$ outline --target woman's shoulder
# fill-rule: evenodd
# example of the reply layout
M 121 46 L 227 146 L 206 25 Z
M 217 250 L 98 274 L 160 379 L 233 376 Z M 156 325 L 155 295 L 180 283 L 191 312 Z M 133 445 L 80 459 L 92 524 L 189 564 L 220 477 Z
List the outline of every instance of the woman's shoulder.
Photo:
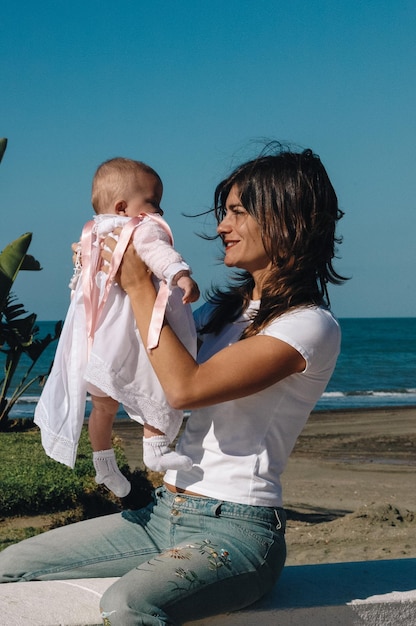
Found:
M 269 326 L 276 326 L 292 324 L 292 323 L 297 326 L 306 322 L 317 326 L 340 327 L 336 317 L 330 309 L 324 306 L 314 305 L 306 305 L 291 309 L 277 317 L 270 322 Z
M 302 352 L 314 352 L 318 349 L 324 351 L 335 352 L 339 351 L 341 336 L 340 326 L 336 318 L 328 308 L 312 305 L 295 308 L 281 315 L 270 322 L 261 334 L 278 338 L 294 346 Z

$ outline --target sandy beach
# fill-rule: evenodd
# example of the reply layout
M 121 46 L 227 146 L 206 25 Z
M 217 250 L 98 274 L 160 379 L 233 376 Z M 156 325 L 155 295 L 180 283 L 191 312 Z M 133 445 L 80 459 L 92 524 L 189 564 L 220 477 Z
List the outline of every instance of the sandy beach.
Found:
M 303 564 L 416 557 L 416 407 L 314 413 L 310 418 L 294 449 L 283 477 L 284 501 L 288 516 L 287 538 L 288 552 L 287 564 Z M 129 420 L 117 420 L 114 433 L 121 438 L 131 469 L 143 468 L 141 457 L 141 426 Z

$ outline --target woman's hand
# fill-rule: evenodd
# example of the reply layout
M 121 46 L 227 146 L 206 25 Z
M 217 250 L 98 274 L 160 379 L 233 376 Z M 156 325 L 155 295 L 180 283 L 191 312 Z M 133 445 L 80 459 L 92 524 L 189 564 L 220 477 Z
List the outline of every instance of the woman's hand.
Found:
M 71 244 L 71 249 L 73 254 L 72 256 L 73 264 L 75 267 L 78 262 L 81 266 L 81 243 L 79 242 L 75 242 Z

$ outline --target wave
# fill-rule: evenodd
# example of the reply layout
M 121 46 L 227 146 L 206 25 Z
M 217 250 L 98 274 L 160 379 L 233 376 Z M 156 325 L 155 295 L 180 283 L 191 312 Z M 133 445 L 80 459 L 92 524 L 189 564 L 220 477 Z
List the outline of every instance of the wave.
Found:
M 411 406 L 416 406 L 416 388 L 409 388 L 405 389 L 375 390 L 333 391 L 325 392 L 317 404 L 314 410 L 327 410 L 363 408 L 373 408 Z
M 368 397 L 384 397 L 395 396 L 399 397 L 405 395 L 416 395 L 416 388 L 410 388 L 408 389 L 402 389 L 380 390 L 364 390 L 342 391 L 336 391 L 324 392 L 322 398 L 351 397 L 359 396 Z

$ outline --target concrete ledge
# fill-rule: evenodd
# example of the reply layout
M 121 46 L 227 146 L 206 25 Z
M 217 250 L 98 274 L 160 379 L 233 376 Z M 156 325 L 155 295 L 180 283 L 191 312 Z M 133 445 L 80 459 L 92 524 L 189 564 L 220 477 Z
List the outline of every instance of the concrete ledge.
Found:
M 416 626 L 416 558 L 386 561 L 375 561 L 297 566 L 287 566 L 273 592 L 246 610 L 186 623 L 195 626 L 251 626 L 256 623 L 272 626 L 276 624 L 287 626 L 370 626 Z M 11 626 L 101 626 L 98 606 L 101 595 L 116 579 L 107 578 L 24 583 L 0 585 L 0 623 Z

